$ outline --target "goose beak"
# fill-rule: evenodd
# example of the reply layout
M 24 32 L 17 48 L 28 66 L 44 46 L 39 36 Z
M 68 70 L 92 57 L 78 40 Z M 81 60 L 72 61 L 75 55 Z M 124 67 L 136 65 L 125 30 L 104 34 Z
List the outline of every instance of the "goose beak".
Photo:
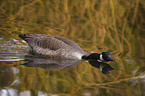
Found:
M 110 61 L 114 61 L 114 60 L 111 56 L 110 54 L 108 57 L 109 62 Z

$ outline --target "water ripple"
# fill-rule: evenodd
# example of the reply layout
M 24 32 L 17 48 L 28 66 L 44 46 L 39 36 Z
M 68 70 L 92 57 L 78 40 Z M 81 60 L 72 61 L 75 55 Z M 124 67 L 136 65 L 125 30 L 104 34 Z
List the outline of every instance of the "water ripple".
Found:
M 27 46 L 22 40 L 18 40 L 11 38 L 0 38 L 0 61 L 18 61 L 23 60 L 24 56 L 26 55 L 28 50 Z

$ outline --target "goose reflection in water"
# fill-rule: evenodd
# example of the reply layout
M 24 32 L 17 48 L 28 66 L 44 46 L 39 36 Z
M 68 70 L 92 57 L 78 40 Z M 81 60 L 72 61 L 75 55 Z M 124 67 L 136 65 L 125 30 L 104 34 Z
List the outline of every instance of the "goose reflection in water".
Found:
M 99 68 L 102 73 L 104 74 L 108 74 L 115 69 L 113 68 L 108 64 L 103 62 L 99 62 L 96 60 L 89 60 L 89 63 L 94 67 Z
M 73 67 L 79 64 L 80 60 L 68 59 L 46 59 L 32 58 L 28 58 L 30 59 L 25 59 L 26 62 L 23 64 L 20 65 L 24 65 L 30 67 L 39 68 L 47 70 L 55 70 L 68 69 Z M 109 64 L 101 62 L 99 62 L 96 60 L 91 60 L 89 61 L 90 65 L 91 65 L 96 68 L 99 68 L 102 73 L 104 74 L 108 74 L 113 70 L 114 70 Z
M 73 67 L 77 65 L 77 63 L 78 65 L 80 61 L 79 60 L 67 59 L 42 59 L 36 58 L 33 58 L 29 59 L 25 59 L 26 63 L 20 65 L 24 65 L 30 67 L 39 68 L 47 70 L 55 70 L 68 69 Z

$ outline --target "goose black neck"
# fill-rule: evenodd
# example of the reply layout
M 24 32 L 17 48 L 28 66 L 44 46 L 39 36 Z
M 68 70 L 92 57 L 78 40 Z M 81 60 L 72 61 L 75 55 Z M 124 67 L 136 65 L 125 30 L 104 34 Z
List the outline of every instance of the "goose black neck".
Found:
M 96 53 L 93 53 L 88 56 L 84 55 L 83 54 L 82 59 L 87 60 L 94 60 L 94 59 L 96 60 L 100 60 L 100 54 Z

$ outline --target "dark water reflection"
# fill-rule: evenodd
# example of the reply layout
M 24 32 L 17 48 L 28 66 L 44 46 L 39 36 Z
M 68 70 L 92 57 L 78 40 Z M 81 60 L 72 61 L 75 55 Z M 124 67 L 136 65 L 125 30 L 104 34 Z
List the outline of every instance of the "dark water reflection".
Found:
M 28 58 L 30 59 L 25 59 L 25 63 L 20 65 L 24 65 L 30 67 L 37 68 L 41 68 L 47 70 L 58 70 L 71 68 L 77 65 L 77 63 L 78 65 L 80 61 L 76 60 L 66 59 L 46 59 L 32 58 Z
M 67 59 L 48 59 L 32 58 L 28 58 L 30 59 L 25 59 L 25 63 L 24 64 L 20 64 L 22 65 L 29 66 L 27 67 L 39 68 L 47 70 L 55 70 L 68 69 L 73 67 L 79 64 L 80 61 L 79 60 Z M 89 64 L 96 68 L 99 68 L 102 73 L 104 74 L 108 74 L 113 70 L 114 70 L 109 64 L 101 62 L 99 62 L 96 60 L 90 60 L 88 64 Z
M 103 74 L 108 74 L 112 71 L 115 70 L 111 67 L 112 66 L 108 64 L 103 62 L 99 62 L 95 60 L 90 60 L 89 62 L 92 66 L 100 69 Z

